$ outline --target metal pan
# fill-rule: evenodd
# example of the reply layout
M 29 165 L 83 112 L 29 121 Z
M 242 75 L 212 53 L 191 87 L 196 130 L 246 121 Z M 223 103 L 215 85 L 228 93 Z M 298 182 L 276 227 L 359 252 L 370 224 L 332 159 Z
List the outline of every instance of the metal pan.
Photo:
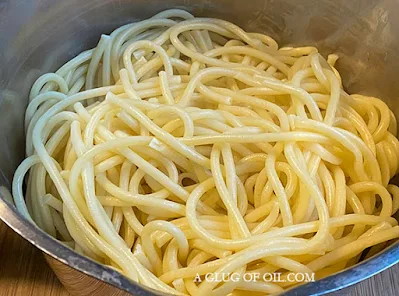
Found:
M 399 20 L 396 16 L 399 10 L 399 1 L 395 0 L 245 0 L 220 0 L 216 1 L 202 0 L 118 0 L 0 0 L 0 185 L 10 188 L 13 172 L 24 157 L 24 143 L 23 120 L 30 87 L 41 74 L 53 71 L 80 52 L 95 46 L 101 33 L 106 33 L 125 23 L 147 18 L 162 10 L 170 8 L 184 8 L 199 16 L 217 17 L 231 21 L 249 30 L 266 33 L 276 39 L 280 45 L 316 45 L 324 54 L 334 52 L 340 55 L 338 68 L 342 74 L 346 89 L 350 92 L 356 92 L 381 97 L 399 118 L 399 108 L 397 74 L 399 70 Z M 44 252 L 49 264 L 72 295 L 163 295 L 130 280 L 111 269 L 83 257 L 62 245 L 26 220 L 18 213 L 13 205 L 7 202 L 5 196 L 0 196 L 0 218 L 14 230 Z M 288 291 L 284 295 L 318 295 L 337 290 L 365 279 L 399 262 L 399 244 L 395 243 L 372 258 L 344 271 L 321 280 L 300 286 Z

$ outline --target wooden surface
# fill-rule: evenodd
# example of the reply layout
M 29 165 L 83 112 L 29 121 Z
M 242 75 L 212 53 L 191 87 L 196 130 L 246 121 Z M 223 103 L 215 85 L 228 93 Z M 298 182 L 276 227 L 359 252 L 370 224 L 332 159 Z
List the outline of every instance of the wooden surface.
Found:
M 40 251 L 15 233 L 2 222 L 0 220 L 0 296 L 65 296 L 70 295 L 63 287 L 45 262 L 44 258 Z
M 35 248 L 15 233 L 0 221 L 0 296 L 66 296 L 70 295 L 62 286 L 46 263 L 41 253 Z M 388 296 L 399 295 L 399 282 L 398 278 L 399 270 L 399 264 L 392 268 L 374 277 L 359 284 L 333 294 L 335 296 L 344 296 L 348 295 L 361 296 L 367 296 L 384 295 Z

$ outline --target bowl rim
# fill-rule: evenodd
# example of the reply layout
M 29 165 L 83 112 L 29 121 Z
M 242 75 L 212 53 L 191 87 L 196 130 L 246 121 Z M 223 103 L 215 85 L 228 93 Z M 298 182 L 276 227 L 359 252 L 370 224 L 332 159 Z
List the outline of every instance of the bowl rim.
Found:
M 139 296 L 160 296 L 169 295 L 147 287 L 130 279 L 122 274 L 109 267 L 99 263 L 87 257 L 81 255 L 58 241 L 31 222 L 18 212 L 15 206 L 7 201 L 0 194 L 0 219 L 18 234 L 46 254 L 66 265 L 85 274 L 131 294 Z M 285 291 L 282 295 L 286 296 L 315 295 L 322 295 L 329 293 L 348 287 L 373 276 L 389 268 L 399 262 L 399 239 L 397 241 L 379 253 L 353 266 L 325 278 L 297 286 Z
M 27 219 L 17 211 L 16 207 L 8 202 L 0 194 L 0 219 L 14 231 L 40 250 L 44 253 L 66 265 L 82 273 L 109 284 L 114 287 L 137 296 L 162 296 L 167 295 L 155 290 L 147 287 L 130 279 L 113 269 L 97 262 L 76 252 L 67 246 L 63 244 L 45 232 Z

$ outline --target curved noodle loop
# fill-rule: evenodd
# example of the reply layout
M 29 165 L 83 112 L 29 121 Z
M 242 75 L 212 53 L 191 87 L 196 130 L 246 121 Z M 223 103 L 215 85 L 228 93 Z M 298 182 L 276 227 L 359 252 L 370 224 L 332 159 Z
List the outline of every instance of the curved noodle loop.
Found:
M 51 235 L 80 253 L 112 267 L 136 281 L 163 292 L 182 295 L 265 295 L 278 293 L 302 282 L 272 282 L 263 280 L 263 274 L 278 272 L 286 279 L 291 271 L 316 275 L 316 279 L 355 264 L 364 250 L 371 247 L 366 256 L 371 256 L 399 235 L 398 222 L 391 216 L 399 209 L 399 188 L 389 182 L 399 168 L 399 145 L 396 119 L 382 100 L 360 95 L 349 95 L 343 90 L 340 76 L 334 65 L 338 57 L 331 54 L 326 61 L 314 47 L 281 48 L 267 35 L 246 32 L 233 24 L 218 19 L 196 18 L 182 10 L 168 10 L 144 21 L 126 25 L 101 38 L 96 48 L 83 52 L 53 73 L 45 74 L 33 85 L 26 114 L 26 158 L 16 171 L 13 182 L 13 196 L 18 210 Z M 256 282 L 228 279 L 222 283 L 203 280 L 207 273 L 261 274 Z M 27 174 L 27 192 L 22 189 Z

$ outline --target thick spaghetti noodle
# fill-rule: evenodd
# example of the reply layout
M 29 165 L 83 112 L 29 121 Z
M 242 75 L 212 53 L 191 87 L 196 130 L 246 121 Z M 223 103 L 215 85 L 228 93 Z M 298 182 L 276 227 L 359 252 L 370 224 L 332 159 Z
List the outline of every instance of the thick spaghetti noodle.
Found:
M 398 221 L 391 217 L 399 209 L 399 187 L 388 183 L 398 170 L 399 152 L 395 117 L 385 104 L 377 98 L 347 94 L 342 87 L 340 75 L 334 67 L 338 56 L 330 55 L 326 61 L 314 47 L 280 48 L 272 38 L 258 33 L 249 33 L 226 21 L 207 18 L 195 18 L 184 10 L 169 10 L 143 21 L 126 25 L 101 38 L 96 48 L 82 53 L 54 72 L 41 76 L 32 87 L 26 114 L 26 158 L 16 171 L 13 183 L 13 196 L 18 210 L 51 235 L 82 254 L 118 270 L 132 279 L 158 290 L 175 294 L 203 295 L 275 294 L 298 283 L 293 282 L 237 281 L 197 283 L 194 279 L 207 273 L 261 273 L 282 272 L 284 278 L 289 272 L 316 273 L 316 277 L 323 277 L 356 263 L 364 250 L 370 247 L 367 257 L 379 251 L 391 240 L 399 237 Z M 24 179 L 28 172 L 26 195 L 23 191 Z

